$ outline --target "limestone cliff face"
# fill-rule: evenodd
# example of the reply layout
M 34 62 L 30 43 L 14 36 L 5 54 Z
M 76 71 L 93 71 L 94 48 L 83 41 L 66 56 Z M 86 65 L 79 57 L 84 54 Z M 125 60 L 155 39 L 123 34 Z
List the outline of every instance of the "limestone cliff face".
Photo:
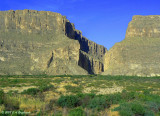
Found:
M 103 62 L 96 58 L 89 55 L 83 51 L 80 51 L 79 58 L 80 56 L 79 62 L 79 66 L 83 67 L 83 68 L 89 72 L 91 74 L 99 74 L 104 71 L 104 66 Z
M 129 24 L 126 34 L 126 38 L 133 37 L 140 37 L 155 38 L 159 38 L 160 36 L 160 17 L 159 15 L 145 16 L 135 15 L 137 16 L 133 16 L 132 20 Z
M 119 43 L 117 43 L 106 53 L 105 58 L 105 64 L 104 68 L 105 72 L 102 74 L 121 75 L 129 75 L 148 76 L 153 76 L 160 75 L 160 25 L 160 16 L 134 16 L 131 22 L 129 23 L 128 28 L 126 33 L 126 37 L 124 40 Z
M 98 74 L 104 71 L 104 58 L 105 54 L 107 51 L 107 50 L 104 46 L 100 45 L 99 45 L 93 42 L 82 36 L 82 32 L 75 29 L 74 24 L 73 24 L 69 22 L 67 22 L 66 25 L 66 34 L 68 37 L 79 41 L 80 45 L 79 62 L 79 67 L 80 65 L 83 69 L 87 70 L 90 74 Z
M 12 32 L 25 33 L 29 34 L 28 33 L 34 34 L 32 33 L 41 34 L 52 33 L 52 32 L 56 33 L 60 33 L 63 31 L 64 33 L 64 22 L 66 19 L 65 17 L 57 13 L 51 12 L 40 11 L 30 10 L 18 10 L 14 11 L 10 10 L 11 11 L 0 11 L 0 16 L 1 22 L 0 20 L 1 29 L 0 27 L 1 32 Z
M 86 74 L 91 73 L 93 74 L 102 72 L 104 67 L 103 65 L 104 55 L 107 50 L 102 46 L 98 45 L 82 36 L 81 32 L 75 29 L 74 25 L 67 20 L 65 16 L 57 13 L 45 11 L 25 10 L 19 10 L 15 11 L 12 10 L 8 11 L 0 11 L 0 66 L 1 64 L 0 71 L 0 75 L 7 74 L 15 74 L 19 75 L 28 74 L 49 74 L 53 75 L 70 74 Z M 83 60 L 87 62 L 87 64 L 83 65 L 84 64 Z M 83 57 L 81 54 L 83 51 Z

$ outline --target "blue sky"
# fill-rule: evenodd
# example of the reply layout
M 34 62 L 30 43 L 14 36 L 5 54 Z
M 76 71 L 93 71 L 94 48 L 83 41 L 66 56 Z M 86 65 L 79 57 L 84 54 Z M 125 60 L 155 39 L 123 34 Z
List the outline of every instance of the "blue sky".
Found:
M 122 41 L 125 37 L 126 30 L 129 22 L 132 20 L 132 16 L 137 15 L 160 15 L 160 0 L 0 0 L 0 10 L 21 10 L 26 9 L 51 11 L 60 13 L 63 15 L 67 16 L 67 17 L 71 22 L 75 24 L 76 29 L 81 30 L 84 36 L 93 41 L 99 44 L 103 45 L 109 49 L 117 42 L 118 42 Z

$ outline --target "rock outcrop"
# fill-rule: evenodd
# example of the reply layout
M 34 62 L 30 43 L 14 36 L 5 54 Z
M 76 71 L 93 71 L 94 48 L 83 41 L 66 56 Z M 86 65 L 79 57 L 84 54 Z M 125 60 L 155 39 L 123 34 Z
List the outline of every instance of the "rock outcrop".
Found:
M 154 15 L 156 16 L 134 16 L 132 20 L 129 24 L 127 29 L 126 36 L 124 40 L 120 42 L 115 44 L 105 55 L 105 61 L 104 68 L 105 72 L 102 74 L 107 75 L 105 74 L 114 75 L 128 75 L 149 76 L 160 76 L 160 16 Z
M 125 39 L 120 42 L 115 44 L 109 51 L 103 46 L 97 44 L 93 42 L 82 36 L 82 31 L 76 30 L 74 24 L 69 22 L 66 17 L 61 15 L 62 14 L 46 11 L 24 10 L 19 10 L 15 11 L 11 10 L 9 11 L 0 11 L 0 75 L 38 75 L 42 74 L 53 75 L 61 75 L 65 74 L 78 75 L 90 74 L 119 75 L 127 75 L 150 76 L 160 76 L 160 16 L 157 15 L 153 16 L 134 16 L 131 22 L 129 23 Z
M 66 17 L 61 15 L 62 14 L 46 11 L 24 10 L 17 10 L 15 11 L 11 10 L 9 11 L 0 11 L 0 75 L 26 75 L 30 74 L 33 75 L 46 74 L 53 75 L 72 74 L 76 75 L 87 74 L 98 74 L 104 71 L 104 56 L 107 51 L 106 48 L 91 41 L 82 36 L 81 32 L 75 29 L 74 25 L 67 20 Z
M 126 38 L 130 38 L 131 36 L 131 38 L 135 37 L 148 38 L 159 38 L 160 36 L 160 15 L 145 16 L 135 15 L 137 16 L 133 16 L 132 20 L 129 24 L 128 27 L 126 34 Z

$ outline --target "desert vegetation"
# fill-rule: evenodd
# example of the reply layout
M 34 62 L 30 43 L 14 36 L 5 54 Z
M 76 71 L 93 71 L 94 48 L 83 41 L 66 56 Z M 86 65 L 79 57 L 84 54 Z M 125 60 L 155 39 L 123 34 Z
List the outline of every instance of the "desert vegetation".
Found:
M 75 76 L 69 75 L 51 76 L 43 75 L 32 76 L 24 75 L 22 76 L 0 76 L 0 115 L 4 116 L 4 113 L 9 113 L 6 115 L 24 115 L 51 116 L 101 116 L 105 115 L 126 116 L 160 116 L 160 77 L 147 77 L 125 76 L 113 76 L 91 75 L 79 75 Z M 17 114 L 14 112 L 19 112 L 22 114 Z

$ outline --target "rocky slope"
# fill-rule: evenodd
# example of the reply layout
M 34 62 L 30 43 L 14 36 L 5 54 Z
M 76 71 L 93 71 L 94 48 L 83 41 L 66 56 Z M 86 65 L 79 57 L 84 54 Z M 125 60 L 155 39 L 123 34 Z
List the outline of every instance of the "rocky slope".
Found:
M 24 10 L 19 10 L 15 11 L 11 10 L 9 11 L 0 11 L 0 75 L 37 75 L 41 74 L 56 75 L 71 74 L 75 75 L 92 74 L 127 75 L 150 76 L 160 76 L 160 16 L 156 15 L 152 16 L 134 16 L 131 22 L 129 23 L 125 39 L 120 42 L 115 44 L 109 51 L 103 46 L 97 44 L 93 42 L 82 36 L 82 31 L 76 30 L 74 24 L 69 22 L 66 17 L 61 15 L 62 14 L 46 11 Z
M 160 26 L 160 16 L 156 15 L 152 16 L 134 16 L 131 22 L 129 23 L 125 38 L 122 42 L 118 43 L 115 44 L 105 55 L 105 64 L 104 68 L 105 72 L 102 74 L 119 75 L 129 75 L 148 76 L 160 76 Z
M 74 25 L 67 20 L 65 16 L 57 13 L 45 11 L 25 10 L 17 10 L 15 11 L 12 10 L 8 11 L 0 11 L 0 75 L 8 74 L 13 75 L 26 75 L 30 74 L 34 75 L 45 74 L 53 75 L 72 74 L 80 75 L 81 74 L 98 74 L 104 71 L 104 56 L 107 51 L 106 48 L 91 41 L 82 36 L 81 32 L 75 29 Z

